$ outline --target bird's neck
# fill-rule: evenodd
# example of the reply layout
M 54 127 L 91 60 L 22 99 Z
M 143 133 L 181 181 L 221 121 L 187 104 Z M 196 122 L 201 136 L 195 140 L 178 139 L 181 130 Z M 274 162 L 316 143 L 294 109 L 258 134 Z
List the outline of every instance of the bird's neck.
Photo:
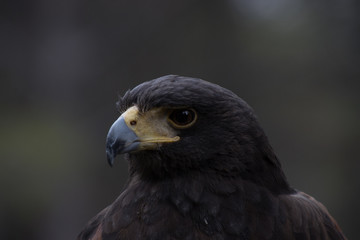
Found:
M 243 179 L 251 181 L 260 186 L 262 186 L 268 189 L 272 192 L 276 194 L 289 193 L 294 191 L 290 186 L 285 175 L 283 171 L 280 163 L 271 146 L 267 143 L 254 155 L 252 161 L 248 162 L 248 164 L 245 168 L 241 175 Z
M 288 193 L 293 191 L 289 185 L 278 160 L 271 147 L 269 145 L 262 148 L 263 152 L 259 152 L 251 157 L 247 156 L 248 160 L 238 159 L 238 156 L 231 158 L 225 155 L 223 160 L 220 156 L 213 160 L 206 160 L 206 163 L 200 168 L 193 169 L 189 167 L 182 168 L 171 164 L 177 161 L 165 160 L 158 157 L 153 157 L 137 155 L 129 159 L 130 169 L 130 177 L 154 184 L 173 184 L 186 185 L 187 181 L 190 181 L 188 185 L 196 184 L 206 188 L 206 184 L 214 185 L 214 181 L 224 185 L 235 181 L 236 184 L 241 184 L 245 181 L 267 189 L 274 194 Z
M 142 186 L 141 189 L 153 189 L 152 192 L 161 190 L 163 195 L 180 195 L 175 197 L 185 196 L 195 202 L 205 192 L 213 194 L 231 195 L 236 192 L 241 192 L 241 195 L 247 195 L 247 189 L 256 188 L 262 189 L 275 195 L 294 192 L 294 191 L 289 185 L 281 169 L 273 170 L 273 171 L 273 173 L 264 173 L 262 177 L 255 173 L 253 175 L 246 173 L 238 175 L 232 175 L 220 174 L 214 171 L 210 172 L 203 172 L 191 171 L 179 173 L 176 175 L 163 175 L 160 177 L 151 173 L 144 174 L 143 172 L 134 172 L 130 177 L 128 185 L 133 187 L 138 186 Z

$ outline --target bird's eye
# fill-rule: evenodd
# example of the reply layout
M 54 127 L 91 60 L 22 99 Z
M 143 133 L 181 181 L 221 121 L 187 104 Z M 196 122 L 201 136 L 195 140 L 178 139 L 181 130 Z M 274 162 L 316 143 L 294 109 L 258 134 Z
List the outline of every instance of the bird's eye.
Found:
M 169 116 L 169 121 L 174 127 L 179 128 L 186 128 L 191 126 L 195 123 L 197 116 L 195 111 L 191 109 L 176 109 L 172 111 Z

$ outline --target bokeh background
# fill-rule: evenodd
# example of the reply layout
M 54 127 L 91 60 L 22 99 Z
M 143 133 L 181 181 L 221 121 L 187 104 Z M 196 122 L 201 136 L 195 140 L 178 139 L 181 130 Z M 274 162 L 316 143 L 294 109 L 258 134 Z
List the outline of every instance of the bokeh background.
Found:
M 109 1 L 91 0 L 3 0 L 0 4 L 0 233 L 0 239 L 57 240 L 74 239 L 88 220 L 117 197 L 127 177 L 127 163 L 121 159 L 113 169 L 107 165 L 105 154 L 105 137 L 110 126 L 118 115 L 115 105 L 118 95 L 142 82 L 168 74 L 175 74 L 202 78 L 230 89 L 243 98 L 254 108 L 275 150 L 292 185 L 312 195 L 325 204 L 350 239 L 357 239 L 359 234 L 360 162 L 359 156 L 360 130 L 360 7 L 356 0 L 175 0 L 113 0 Z

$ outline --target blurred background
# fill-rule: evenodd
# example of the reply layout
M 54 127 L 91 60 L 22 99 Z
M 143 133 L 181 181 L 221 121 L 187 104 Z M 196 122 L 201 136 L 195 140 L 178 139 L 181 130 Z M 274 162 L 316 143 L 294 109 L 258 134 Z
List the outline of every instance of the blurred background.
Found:
M 360 209 L 359 151 L 360 135 L 360 6 L 357 0 L 295 0 L 291 1 L 281 0 L 114 0 L 110 1 L 90 0 L 3 0 L 0 4 L 0 195 L 0 239 L 57 240 L 74 239 L 89 219 L 114 200 L 119 194 L 127 177 L 127 163 L 121 159 L 113 169 L 108 166 L 105 155 L 105 138 L 109 128 L 118 115 L 115 104 L 119 95 L 142 82 L 168 74 L 175 74 L 202 78 L 230 89 L 243 98 L 254 108 L 282 164 L 289 181 L 294 187 L 310 194 L 325 204 L 350 239 L 357 239 Z

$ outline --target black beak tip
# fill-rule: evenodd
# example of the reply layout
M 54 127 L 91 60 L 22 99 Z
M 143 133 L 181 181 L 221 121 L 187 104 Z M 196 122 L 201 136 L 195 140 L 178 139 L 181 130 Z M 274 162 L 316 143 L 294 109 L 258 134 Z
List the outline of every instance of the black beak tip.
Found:
M 115 156 L 111 150 L 107 149 L 106 152 L 108 164 L 112 167 L 114 163 Z
M 114 165 L 114 161 L 117 154 L 117 144 L 115 142 L 112 138 L 107 138 L 106 146 L 106 150 L 107 160 L 110 166 L 112 167 Z M 115 144 L 116 146 L 114 146 Z

